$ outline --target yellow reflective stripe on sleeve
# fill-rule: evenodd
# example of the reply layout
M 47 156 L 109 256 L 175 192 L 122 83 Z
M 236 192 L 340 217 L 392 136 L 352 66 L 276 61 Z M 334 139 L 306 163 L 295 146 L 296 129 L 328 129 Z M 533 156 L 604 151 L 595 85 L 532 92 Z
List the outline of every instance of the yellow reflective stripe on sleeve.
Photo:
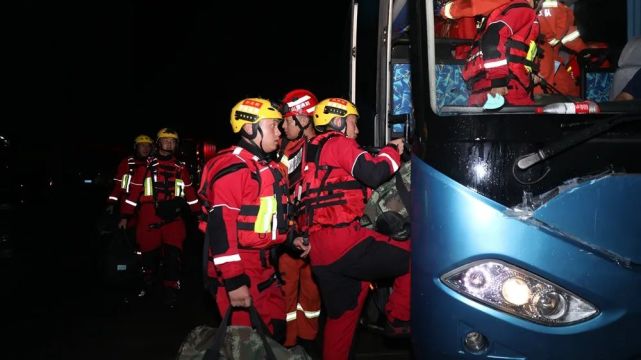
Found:
M 151 176 L 144 179 L 144 195 L 147 196 L 152 196 L 153 194 L 153 184 Z
M 175 196 L 178 197 L 184 197 L 184 189 L 185 185 L 183 180 L 179 179 L 176 179 L 175 184 Z
M 257 233 L 266 233 L 271 231 L 272 227 L 273 216 L 277 211 L 277 206 L 275 194 L 271 196 L 261 197 L 259 210 L 254 227 L 254 231 Z

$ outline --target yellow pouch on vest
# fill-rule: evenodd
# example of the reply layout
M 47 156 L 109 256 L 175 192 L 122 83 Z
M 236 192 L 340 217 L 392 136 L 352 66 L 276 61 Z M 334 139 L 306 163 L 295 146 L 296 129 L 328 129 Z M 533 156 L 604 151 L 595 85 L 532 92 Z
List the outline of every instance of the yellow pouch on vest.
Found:
M 530 41 L 528 51 L 526 56 L 526 60 L 533 62 L 537 54 L 537 49 L 538 51 L 537 45 L 535 41 Z M 529 73 L 533 72 L 531 67 L 526 65 L 525 67 L 528 72 Z
M 144 196 L 152 196 L 153 194 L 153 184 L 151 176 L 144 179 Z
M 176 179 L 175 184 L 175 194 L 173 194 L 177 197 L 184 197 L 184 189 L 185 185 L 183 180 L 179 179 Z
M 275 195 L 271 196 L 261 197 L 260 200 L 260 205 L 256 220 L 254 226 L 254 231 L 257 233 L 269 233 L 272 229 L 272 223 L 276 217 L 274 216 L 277 212 L 277 203 Z

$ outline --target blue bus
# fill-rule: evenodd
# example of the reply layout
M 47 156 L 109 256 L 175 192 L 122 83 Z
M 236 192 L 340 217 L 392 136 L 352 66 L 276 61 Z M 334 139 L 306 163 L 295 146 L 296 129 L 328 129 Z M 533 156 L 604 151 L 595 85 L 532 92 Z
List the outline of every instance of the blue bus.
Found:
M 541 111 L 543 105 L 512 107 L 507 105 L 494 112 L 467 106 L 468 88 L 460 76 L 464 61 L 453 57 L 455 47 L 469 44 L 469 40 L 439 38 L 436 28 L 441 0 L 373 0 L 352 2 L 351 68 L 350 97 L 360 107 L 363 127 L 369 119 L 375 119 L 373 128 L 360 134 L 379 147 L 393 137 L 405 136 L 412 142 L 412 351 L 416 359 L 468 358 L 473 359 L 641 359 L 641 120 L 641 100 L 611 102 L 610 97 L 617 67 L 624 67 L 621 51 L 626 42 L 641 35 L 641 1 L 578 0 L 565 2 L 572 7 L 583 39 L 608 43 L 608 49 L 588 49 L 577 58 L 594 60 L 580 62 L 581 98 L 598 105 L 591 114 L 551 114 Z M 638 68 L 640 59 L 631 60 Z

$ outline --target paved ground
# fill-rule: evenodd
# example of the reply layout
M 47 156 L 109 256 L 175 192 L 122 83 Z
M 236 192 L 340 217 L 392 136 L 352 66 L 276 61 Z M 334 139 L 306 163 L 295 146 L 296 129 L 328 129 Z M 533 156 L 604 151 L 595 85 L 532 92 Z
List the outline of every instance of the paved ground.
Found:
M 53 196 L 39 205 L 49 211 L 37 213 L 26 207 L 18 211 L 15 218 L 20 232 L 13 238 L 13 256 L 0 258 L 0 295 L 2 320 L 0 326 L 4 345 L 0 350 L 0 359 L 173 359 L 184 336 L 195 326 L 201 324 L 216 325 L 219 320 L 214 303 L 201 288 L 199 256 L 201 243 L 193 235 L 186 244 L 186 254 L 183 272 L 183 289 L 177 311 L 169 311 L 160 305 L 160 300 L 152 296 L 149 300 L 123 303 L 120 295 L 104 286 L 97 276 L 96 253 L 98 237 L 95 232 L 95 220 L 99 213 L 95 205 L 82 211 L 60 208 L 61 200 Z M 409 341 L 392 341 L 360 328 L 355 348 L 355 359 L 410 359 Z M 101 199 L 84 196 L 82 200 L 90 204 L 99 204 Z M 321 358 L 317 345 L 311 353 L 314 358 Z

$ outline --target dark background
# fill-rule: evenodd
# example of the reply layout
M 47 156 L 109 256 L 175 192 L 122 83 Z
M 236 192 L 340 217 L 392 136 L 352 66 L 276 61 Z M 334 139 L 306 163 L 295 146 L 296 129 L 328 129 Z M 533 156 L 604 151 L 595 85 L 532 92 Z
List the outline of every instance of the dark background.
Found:
M 187 331 L 199 323 L 216 324 L 215 305 L 203 290 L 200 280 L 202 242 L 191 218 L 183 271 L 184 287 L 178 311 L 167 312 L 158 301 L 122 303 L 120 295 L 102 286 L 99 267 L 104 241 L 98 232 L 107 220 L 103 215 L 111 178 L 118 162 L 132 151 L 133 138 L 143 132 L 153 137 L 162 126 L 178 129 L 183 150 L 190 152 L 196 142 L 209 141 L 223 147 L 233 142 L 228 116 L 233 105 L 243 98 L 259 96 L 279 100 L 289 89 L 308 88 L 321 98 L 347 95 L 348 63 L 347 54 L 349 1 L 327 1 L 305 4 L 298 1 L 225 2 L 207 1 L 97 1 L 19 1 L 4 12 L 3 61 L 4 109 L 0 127 L 0 302 L 1 359 L 171 359 Z
M 153 135 L 161 127 L 169 126 L 177 129 L 182 136 L 202 138 L 225 144 L 229 141 L 229 109 L 243 97 L 258 96 L 279 100 L 288 91 L 297 87 L 309 88 L 321 98 L 347 95 L 348 62 L 347 58 L 349 1 L 327 1 L 305 4 L 298 1 L 223 2 L 207 1 L 94 1 L 48 2 L 22 1 L 10 15 L 12 24 L 7 55 L 10 60 L 10 105 L 16 109 L 3 121 L 2 132 L 10 132 L 17 142 L 28 129 L 30 139 L 48 143 L 64 141 L 85 144 L 128 144 L 140 131 Z

